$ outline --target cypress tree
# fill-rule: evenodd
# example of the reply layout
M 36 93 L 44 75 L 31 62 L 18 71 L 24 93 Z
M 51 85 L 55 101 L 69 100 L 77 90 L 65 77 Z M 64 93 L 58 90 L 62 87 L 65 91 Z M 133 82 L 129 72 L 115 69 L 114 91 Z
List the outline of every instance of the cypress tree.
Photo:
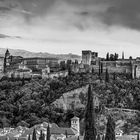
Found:
M 107 82 L 109 82 L 109 76 L 108 69 L 106 67 L 106 71 L 105 80 Z
M 78 140 L 80 140 L 79 135 L 77 139 Z
M 106 58 L 106 59 L 108 62 L 110 58 L 109 57 L 109 53 L 107 53 Z
M 68 134 L 66 129 L 65 134 L 66 138 L 68 138 Z
M 139 137 L 139 132 L 137 135 L 137 140 L 140 140 Z
M 50 127 L 48 123 L 47 132 L 47 136 L 46 140 L 50 140 L 51 135 L 50 131 Z
M 103 134 L 102 139 L 103 140 L 105 140 L 105 136 Z
M 43 134 L 41 129 L 39 140 L 43 140 Z
M 34 129 L 33 131 L 32 140 L 37 140 L 36 135 L 36 130 Z
M 3 71 L 5 74 L 6 70 L 6 55 L 4 58 Z
M 99 60 L 99 77 L 101 74 L 101 64 Z
M 103 63 L 101 63 L 101 73 L 103 73 Z
M 45 134 L 43 132 L 43 140 L 45 140 Z
M 92 75 L 94 72 L 94 68 L 92 68 Z
M 98 133 L 96 140 L 100 140 L 100 135 Z
M 114 71 L 113 75 L 113 79 L 115 82 L 116 78 L 116 73 Z
M 115 123 L 112 117 L 110 116 L 112 115 L 109 115 L 107 125 L 106 133 L 105 140 L 115 140 Z
M 93 96 L 92 89 L 91 85 L 89 85 L 88 92 L 88 98 L 86 107 L 85 116 L 85 131 L 84 140 L 96 140 L 96 135 L 95 120 L 95 112 L 93 100 Z
M 28 139 L 29 140 L 31 140 L 31 136 L 29 134 Z

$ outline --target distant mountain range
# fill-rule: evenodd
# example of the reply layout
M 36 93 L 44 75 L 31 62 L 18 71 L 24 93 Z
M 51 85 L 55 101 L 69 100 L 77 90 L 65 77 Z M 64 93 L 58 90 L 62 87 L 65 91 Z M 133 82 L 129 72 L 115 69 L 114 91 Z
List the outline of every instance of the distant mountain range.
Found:
M 60 60 L 66 60 L 70 59 L 73 60 L 77 59 L 79 62 L 81 60 L 81 56 L 69 53 L 70 54 L 52 54 L 45 52 L 41 52 L 37 53 L 24 50 L 16 49 L 9 49 L 9 50 L 11 54 L 12 55 L 26 57 L 49 57 L 58 58 Z M 6 52 L 6 48 L 0 48 L 0 56 L 4 56 L 5 52 Z

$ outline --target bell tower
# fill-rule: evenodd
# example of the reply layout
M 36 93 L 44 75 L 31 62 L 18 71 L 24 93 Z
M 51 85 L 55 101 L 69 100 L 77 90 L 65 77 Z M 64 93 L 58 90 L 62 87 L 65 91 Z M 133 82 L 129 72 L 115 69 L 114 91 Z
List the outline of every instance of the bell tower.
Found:
M 8 49 L 7 48 L 5 55 L 5 56 L 7 59 L 10 55 L 10 53 Z
M 79 118 L 75 116 L 75 118 L 74 116 L 71 120 L 71 128 L 75 130 L 77 132 L 77 136 L 81 135 L 80 134 L 80 127 Z
M 8 49 L 7 49 L 5 54 L 4 61 L 3 71 L 5 74 L 7 66 L 8 64 L 9 66 L 8 58 L 10 57 L 10 53 Z

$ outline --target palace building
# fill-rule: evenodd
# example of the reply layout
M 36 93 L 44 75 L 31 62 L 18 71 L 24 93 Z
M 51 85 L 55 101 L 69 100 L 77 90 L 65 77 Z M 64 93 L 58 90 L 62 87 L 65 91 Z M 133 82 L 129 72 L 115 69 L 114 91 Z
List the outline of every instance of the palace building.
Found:
M 59 65 L 58 60 L 57 58 L 50 58 L 36 57 L 24 58 L 20 56 L 15 56 L 11 55 L 8 49 L 7 48 L 5 55 L 5 57 L 3 59 L 3 69 L 4 73 L 9 72 L 15 70 L 21 69 L 21 65 L 32 70 L 32 72 L 39 72 L 41 73 L 43 68 L 44 69 L 50 67 L 50 71 L 53 72 L 57 71 L 59 69 Z

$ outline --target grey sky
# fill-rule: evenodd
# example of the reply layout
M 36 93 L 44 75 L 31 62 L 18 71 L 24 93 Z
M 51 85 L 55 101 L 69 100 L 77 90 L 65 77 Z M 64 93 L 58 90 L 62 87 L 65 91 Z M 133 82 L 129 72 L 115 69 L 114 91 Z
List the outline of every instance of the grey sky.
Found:
M 129 55 L 136 56 L 140 56 L 140 53 L 138 53 L 140 42 L 140 31 L 140 7 L 139 9 L 140 1 L 138 0 L 0 0 L 0 34 L 4 34 L 10 36 L 19 36 L 22 38 L 0 38 L 0 47 L 19 48 L 26 49 L 32 51 L 44 51 L 53 53 L 68 53 L 70 52 L 80 54 L 82 49 L 90 49 L 94 51 L 99 51 L 99 55 L 105 55 L 107 51 L 121 53 L 121 51 L 125 51 L 128 57 Z

